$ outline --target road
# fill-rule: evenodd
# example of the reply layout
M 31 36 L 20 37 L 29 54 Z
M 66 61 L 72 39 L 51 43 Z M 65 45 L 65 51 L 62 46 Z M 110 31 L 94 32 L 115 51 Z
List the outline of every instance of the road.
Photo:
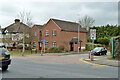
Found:
M 80 55 L 75 55 L 59 56 L 31 56 L 31 55 L 23 57 L 17 56 L 12 57 L 12 64 L 10 65 L 8 70 L 2 73 L 2 77 L 5 78 L 117 78 L 118 76 L 118 69 L 117 67 L 113 67 L 101 66 L 87 64 L 79 60 L 80 58 L 86 56 L 82 54 Z

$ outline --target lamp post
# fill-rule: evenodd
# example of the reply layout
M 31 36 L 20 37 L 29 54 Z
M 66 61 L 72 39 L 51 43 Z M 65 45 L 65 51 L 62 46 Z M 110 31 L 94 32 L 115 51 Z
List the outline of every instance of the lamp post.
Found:
M 79 52 L 79 27 L 80 27 L 78 23 L 78 54 Z

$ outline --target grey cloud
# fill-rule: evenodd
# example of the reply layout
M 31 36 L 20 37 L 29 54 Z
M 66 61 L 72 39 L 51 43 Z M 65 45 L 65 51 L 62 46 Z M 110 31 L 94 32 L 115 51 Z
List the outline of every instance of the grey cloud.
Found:
M 117 25 L 117 18 L 116 20 L 117 16 L 117 3 L 113 2 L 100 2 L 102 3 L 94 2 L 37 2 L 31 1 L 33 2 L 29 2 L 22 4 L 18 4 L 18 2 L 15 6 L 15 2 L 13 5 L 7 6 L 10 8 L 8 8 L 5 6 L 2 7 L 4 8 L 0 11 L 5 14 L 1 14 L 3 15 L 6 16 L 11 15 L 8 13 L 11 13 L 12 16 L 18 13 L 21 9 L 21 8 L 25 9 L 24 8 L 32 12 L 30 13 L 32 14 L 34 23 L 41 24 L 45 24 L 49 19 L 50 18 L 55 18 L 59 19 L 72 21 L 76 22 L 77 20 L 85 15 L 87 15 L 94 18 L 96 21 L 95 20 L 95 25 L 105 25 L 107 23 L 115 24 L 116 23 Z M 7 22 L 6 24 L 4 23 L 3 25 L 7 25 Z M 9 4 L 8 2 L 7 4 Z

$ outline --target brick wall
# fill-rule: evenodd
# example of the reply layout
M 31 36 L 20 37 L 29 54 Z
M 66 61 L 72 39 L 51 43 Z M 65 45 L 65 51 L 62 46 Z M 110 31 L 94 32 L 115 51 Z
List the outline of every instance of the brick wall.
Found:
M 39 50 L 39 46 L 40 36 L 40 30 L 34 25 L 32 28 L 31 32 L 32 38 L 32 39 L 31 43 L 32 47 Z M 36 42 L 36 47 L 33 46 L 33 42 Z M 36 36 L 34 36 L 34 32 L 36 32 Z
M 61 30 L 51 19 L 44 27 L 42 31 L 42 39 L 44 39 L 49 42 L 49 47 L 47 48 L 51 48 L 52 46 L 52 42 L 56 42 L 57 47 L 61 46 L 59 45 L 63 45 L 66 46 L 70 51 L 70 44 L 69 44 L 72 37 L 78 37 L 78 32 L 65 31 L 61 31 Z M 79 37 L 79 39 L 83 41 L 81 45 L 83 47 L 85 47 L 86 39 L 87 41 L 86 33 L 82 32 L 80 32 Z M 52 30 L 56 30 L 57 31 L 57 35 L 55 36 L 52 35 Z M 48 30 L 49 32 L 49 36 L 45 36 L 45 30 Z M 74 51 L 77 51 L 77 46 L 75 43 Z

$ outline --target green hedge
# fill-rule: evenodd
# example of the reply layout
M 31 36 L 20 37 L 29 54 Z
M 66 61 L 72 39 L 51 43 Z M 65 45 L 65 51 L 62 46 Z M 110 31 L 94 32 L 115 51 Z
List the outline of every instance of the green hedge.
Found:
M 53 47 L 48 50 L 50 51 L 56 51 L 60 49 L 57 49 L 59 48 Z
M 86 44 L 86 50 L 90 51 L 91 49 L 92 51 L 92 44 Z M 100 44 L 94 44 L 94 49 L 96 47 L 100 47 L 102 45 Z
M 106 37 L 102 38 L 98 38 L 97 42 L 101 44 L 107 45 L 108 47 L 110 40 L 110 39 Z

